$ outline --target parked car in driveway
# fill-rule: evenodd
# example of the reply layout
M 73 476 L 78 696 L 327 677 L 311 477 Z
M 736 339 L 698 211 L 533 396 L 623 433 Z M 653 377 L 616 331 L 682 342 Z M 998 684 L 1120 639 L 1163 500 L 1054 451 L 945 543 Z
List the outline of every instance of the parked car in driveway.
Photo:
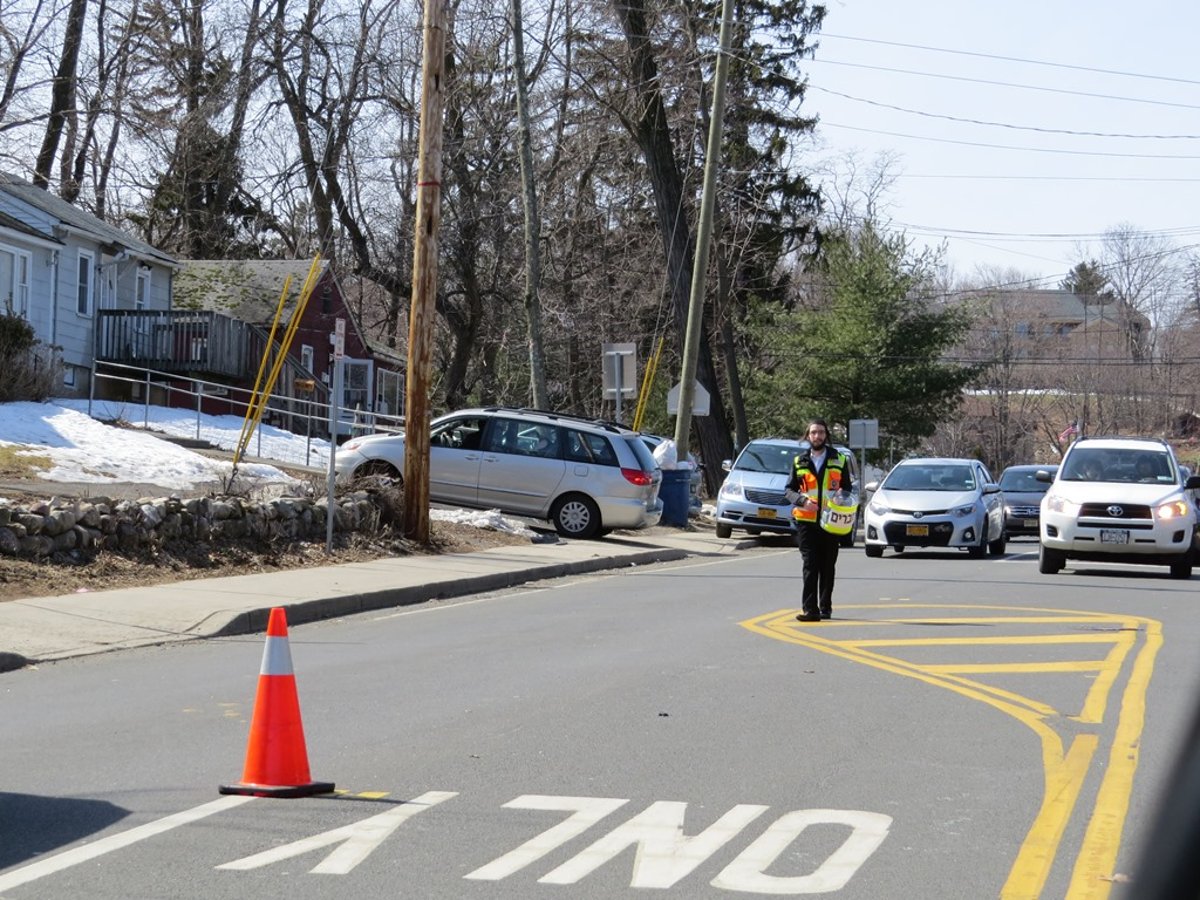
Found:
M 730 538 L 734 529 L 745 530 L 750 536 L 765 533 L 788 534 L 793 532 L 791 513 L 792 507 L 784 495 L 795 457 L 809 446 L 808 442 L 782 438 L 767 438 L 750 441 L 733 461 L 725 460 L 721 467 L 728 473 L 718 493 L 716 509 L 716 537 Z M 849 459 L 852 482 L 857 492 L 861 490 L 857 465 L 853 452 L 843 447 L 835 447 Z M 841 539 L 842 546 L 854 546 L 854 531 Z
M 590 538 L 617 529 L 639 529 L 658 524 L 663 508 L 658 496 L 662 474 L 638 433 L 610 422 L 562 414 L 501 407 L 462 410 L 437 418 L 432 422 L 430 460 L 430 497 L 437 502 L 476 508 L 499 509 L 502 513 L 548 519 L 564 537 Z M 347 483 L 366 476 L 381 476 L 393 481 L 403 481 L 405 442 L 404 435 L 375 435 L 351 439 L 337 450 L 335 466 L 338 480 Z
M 987 553 L 1000 556 L 1005 552 L 1006 539 L 1000 489 L 985 466 L 978 460 L 962 458 L 912 458 L 898 463 L 881 483 L 868 483 L 866 490 L 873 493 L 864 513 L 865 552 L 868 557 L 880 557 L 888 546 L 901 553 L 908 547 L 965 549 L 972 557 L 981 558 Z
M 1015 465 L 1006 468 L 1001 474 L 999 481 L 1004 507 L 1004 520 L 1007 537 L 1011 538 L 1025 535 L 1036 538 L 1038 534 L 1041 500 L 1049 487 L 1048 483 L 1037 480 L 1038 471 L 1045 471 L 1053 475 L 1057 470 L 1057 466 Z
M 1174 578 L 1189 579 L 1200 552 L 1200 516 L 1190 492 L 1200 487 L 1200 476 L 1184 476 L 1169 444 L 1158 438 L 1114 437 L 1084 437 L 1071 444 L 1052 480 L 1041 504 L 1039 570 L 1044 574 L 1055 574 L 1071 560 L 1168 565 Z

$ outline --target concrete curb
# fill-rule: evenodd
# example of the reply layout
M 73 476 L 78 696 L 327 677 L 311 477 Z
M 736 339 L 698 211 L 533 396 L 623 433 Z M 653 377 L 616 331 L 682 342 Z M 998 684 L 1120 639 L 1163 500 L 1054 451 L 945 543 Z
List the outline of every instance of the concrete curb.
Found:
M 431 580 L 393 587 L 366 587 L 362 590 L 318 596 L 298 594 L 293 601 L 281 595 L 262 605 L 196 610 L 202 617 L 181 628 L 171 628 L 164 623 L 139 618 L 125 607 L 122 623 L 105 622 L 112 628 L 101 638 L 54 641 L 55 649 L 37 653 L 0 650 L 0 672 L 124 650 L 220 637 L 260 634 L 266 630 L 270 608 L 285 607 L 289 624 L 302 624 L 338 617 L 499 590 L 523 584 L 562 577 L 686 559 L 695 554 L 680 547 L 653 547 L 616 556 L 597 556 L 565 562 L 533 563 L 503 570 Z
M 426 584 L 286 604 L 288 624 L 302 624 L 341 616 L 422 603 L 432 600 L 464 596 L 498 590 L 536 581 L 655 563 L 683 560 L 690 555 L 685 549 L 658 548 L 618 558 L 597 558 L 567 563 L 560 563 Z M 197 637 L 232 636 L 265 632 L 271 606 L 235 614 L 222 625 L 212 630 L 194 630 Z

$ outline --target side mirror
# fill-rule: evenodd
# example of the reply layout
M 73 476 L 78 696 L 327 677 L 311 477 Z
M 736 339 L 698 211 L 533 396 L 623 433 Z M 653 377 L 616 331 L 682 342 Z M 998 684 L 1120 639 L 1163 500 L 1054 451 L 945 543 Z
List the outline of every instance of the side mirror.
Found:
M 721 469 L 725 472 L 731 471 L 732 465 L 732 459 L 723 459 L 721 465 Z
M 1190 475 L 1185 483 L 1185 489 L 1191 490 L 1200 489 L 1200 475 Z
M 879 489 L 879 481 L 871 481 L 866 484 L 863 488 L 865 492 L 873 492 Z
M 1001 489 L 997 483 L 986 483 L 982 489 L 982 494 L 986 495 L 999 493 Z
M 1051 483 L 1054 481 L 1054 475 L 1050 472 L 1046 470 L 1038 470 L 1035 474 L 1035 478 L 1038 482 Z

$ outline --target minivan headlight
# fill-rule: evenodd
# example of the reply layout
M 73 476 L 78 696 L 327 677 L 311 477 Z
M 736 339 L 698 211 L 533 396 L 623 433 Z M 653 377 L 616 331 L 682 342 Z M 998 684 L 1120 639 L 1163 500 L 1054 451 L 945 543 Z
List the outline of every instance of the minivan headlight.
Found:
M 727 499 L 737 499 L 743 497 L 743 489 L 740 482 L 732 481 L 727 481 L 720 487 L 720 496 Z

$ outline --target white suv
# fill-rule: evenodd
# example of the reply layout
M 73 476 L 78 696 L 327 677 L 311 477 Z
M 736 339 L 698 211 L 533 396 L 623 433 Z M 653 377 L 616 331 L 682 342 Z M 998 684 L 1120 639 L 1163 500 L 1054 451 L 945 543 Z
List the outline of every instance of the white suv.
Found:
M 1039 471 L 1037 478 L 1052 483 L 1041 503 L 1039 571 L 1048 575 L 1060 571 L 1068 560 L 1103 561 L 1168 565 L 1173 578 L 1190 579 L 1194 563 L 1200 556 L 1200 512 L 1188 492 L 1200 486 L 1200 476 L 1184 476 L 1168 443 L 1157 438 L 1080 438 L 1070 446 L 1055 475 Z

